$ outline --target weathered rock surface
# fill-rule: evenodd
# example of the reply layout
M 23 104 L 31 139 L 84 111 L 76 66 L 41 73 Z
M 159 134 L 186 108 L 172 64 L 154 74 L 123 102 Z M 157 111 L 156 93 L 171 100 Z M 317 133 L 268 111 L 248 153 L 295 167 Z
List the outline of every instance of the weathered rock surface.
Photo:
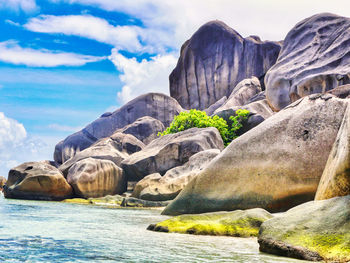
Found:
M 327 13 L 322 13 L 306 19 L 297 24 L 287 35 L 284 41 L 283 47 L 276 63 L 267 73 L 265 78 L 266 90 L 266 96 L 271 106 L 277 111 L 285 107 L 289 104 L 309 94 L 325 92 L 344 84 L 350 83 L 350 47 L 349 43 L 350 39 L 350 19 Z
M 127 176 L 128 181 L 138 181 L 142 179 L 146 176 L 155 173 L 159 173 L 163 175 L 169 170 L 174 167 L 182 165 L 188 161 L 191 156 L 201 151 L 212 149 L 218 149 L 222 150 L 224 146 L 221 136 L 216 128 L 211 127 L 209 128 L 192 128 L 179 133 L 162 136 L 148 144 L 142 151 L 133 154 L 123 161 L 121 166 Z
M 165 128 L 162 122 L 154 118 L 147 116 L 138 119 L 134 122 L 133 123 L 128 125 L 123 128 L 117 131 L 126 134 L 130 134 L 134 136 L 145 144 L 149 144 L 152 140 L 156 139 L 159 132 L 164 132 Z
M 224 210 L 246 209 L 260 207 L 270 211 L 284 211 L 298 204 L 314 199 L 321 176 L 341 124 L 348 101 L 327 95 L 314 94 L 298 101 L 269 118 L 259 125 L 236 139 L 181 191 L 177 197 L 162 213 L 172 215 L 187 213 L 199 213 Z
M 120 166 L 121 162 L 125 159 L 131 154 L 140 150 L 146 146 L 143 143 L 133 136 L 129 134 L 125 134 L 117 132 L 110 137 L 101 139 L 94 144 L 90 147 L 79 152 L 70 159 L 60 166 L 59 168 L 66 177 L 70 168 L 70 167 L 79 161 L 85 159 L 89 158 L 109 160 L 113 162 L 118 166 Z
M 77 162 L 69 169 L 67 177 L 67 181 L 73 188 L 76 196 L 84 198 L 101 197 L 108 195 L 112 195 L 124 193 L 126 191 L 127 185 L 126 177 L 123 174 L 122 168 L 117 167 L 115 163 L 109 160 L 104 160 L 91 158 L 87 158 Z
M 55 161 L 59 163 L 63 163 L 75 155 L 75 153 L 84 150 L 98 140 L 112 135 L 118 129 L 120 129 L 134 122 L 138 119 L 145 116 L 149 116 L 162 122 L 165 127 L 169 126 L 175 115 L 177 115 L 183 110 L 176 100 L 166 95 L 158 93 L 147 93 L 149 94 L 142 95 L 129 102 L 114 112 L 104 114 L 99 118 L 85 127 L 84 129 L 67 137 L 64 141 L 59 143 L 56 147 L 54 157 Z
M 240 106 L 247 104 L 250 99 L 255 96 L 261 92 L 262 92 L 259 80 L 255 77 L 250 78 L 242 80 L 242 81 L 238 83 L 236 87 L 233 90 L 231 94 L 224 104 L 215 111 L 214 113 L 216 113 L 233 107 Z
M 196 215 L 183 215 L 174 217 L 156 224 L 151 224 L 147 229 L 149 230 L 163 232 L 174 232 L 186 234 L 205 235 L 227 236 L 242 237 L 247 237 L 258 236 L 259 228 L 263 222 L 274 217 L 268 212 L 259 208 L 247 210 L 238 210 L 231 212 L 223 212 L 207 213 Z
M 183 44 L 177 65 L 169 77 L 170 83 L 170 94 L 179 102 L 181 106 L 187 109 L 194 108 L 202 110 L 208 107 L 220 99 L 224 96 L 229 96 L 237 84 L 244 79 L 254 76 L 260 77 L 264 75 L 267 71 L 276 61 L 281 47 L 278 42 L 262 41 L 257 37 L 252 37 L 244 38 L 234 30 L 222 22 L 216 20 L 205 24 L 188 40 Z
M 168 170 L 163 177 L 158 173 L 152 174 L 147 176 L 137 183 L 134 189 L 132 196 L 138 198 L 145 200 L 156 201 L 161 201 L 170 200 L 174 199 L 183 188 L 214 158 L 220 153 L 220 149 L 210 149 L 195 154 L 190 157 L 188 162 L 181 166 L 176 167 Z
M 344 116 L 342 124 L 335 141 L 331 152 L 328 158 L 327 163 L 322 175 L 318 188 L 315 199 L 320 200 L 326 199 L 338 196 L 350 195 L 350 107 L 348 106 Z
M 1 176 L 0 177 L 0 190 L 1 192 L 3 188 L 6 183 L 6 181 L 7 181 L 5 177 Z
M 9 173 L 7 182 L 3 190 L 6 198 L 24 199 L 35 200 L 61 200 L 72 197 L 72 188 L 58 169 L 49 163 L 51 162 L 43 161 L 41 162 L 30 162 L 24 163 L 10 170 Z
M 282 215 L 273 218 L 263 223 L 260 229 L 258 241 L 262 252 L 301 259 L 316 261 L 324 260 L 328 262 L 346 262 L 350 261 L 350 247 L 349 243 L 350 237 L 350 196 L 338 197 L 321 201 L 312 201 L 293 208 Z
M 328 93 L 336 96 L 340 98 L 344 99 L 348 97 L 349 97 L 350 93 L 350 84 L 346 85 L 343 85 L 328 91 L 326 92 Z
M 223 97 L 219 100 L 210 106 L 206 109 L 204 110 L 209 117 L 211 115 L 226 102 L 227 98 L 225 95 L 224 97 Z

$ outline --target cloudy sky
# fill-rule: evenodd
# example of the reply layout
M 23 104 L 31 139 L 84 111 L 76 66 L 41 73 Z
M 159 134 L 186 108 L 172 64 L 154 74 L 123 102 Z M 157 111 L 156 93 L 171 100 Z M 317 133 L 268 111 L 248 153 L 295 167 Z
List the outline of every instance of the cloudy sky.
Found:
M 151 91 L 168 93 L 168 75 L 175 66 L 181 45 L 187 39 L 205 22 L 215 19 L 222 20 L 244 36 L 257 35 L 266 40 L 281 40 L 298 21 L 319 12 L 330 12 L 350 17 L 350 2 L 346 0 L 283 0 L 105 0 L 0 0 L 0 175 L 6 175 L 7 170 L 20 162 L 32 160 L 51 159 L 54 146 L 58 141 L 81 128 L 106 111 L 111 111 L 138 95 Z

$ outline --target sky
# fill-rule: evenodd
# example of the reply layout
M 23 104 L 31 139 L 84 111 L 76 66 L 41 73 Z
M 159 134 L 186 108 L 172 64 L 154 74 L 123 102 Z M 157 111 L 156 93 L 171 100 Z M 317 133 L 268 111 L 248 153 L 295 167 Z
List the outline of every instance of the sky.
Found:
M 350 17 L 350 4 L 348 0 L 185 0 L 0 0 L 0 175 L 6 176 L 8 170 L 22 162 L 52 159 L 55 144 L 70 134 L 80 129 L 107 111 L 113 111 L 136 96 L 149 92 L 161 92 L 169 95 L 168 76 L 176 64 L 181 46 L 200 26 L 209 21 L 217 19 L 223 21 L 244 36 L 257 35 L 264 40 L 282 40 L 291 28 L 298 22 L 305 18 L 320 12 L 329 12 Z

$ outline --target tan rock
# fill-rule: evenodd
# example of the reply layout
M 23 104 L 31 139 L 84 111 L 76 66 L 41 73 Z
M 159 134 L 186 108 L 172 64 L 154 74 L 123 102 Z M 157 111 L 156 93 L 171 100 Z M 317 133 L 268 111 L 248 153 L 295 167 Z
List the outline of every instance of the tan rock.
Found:
M 3 188 L 6 183 L 6 181 L 7 181 L 5 177 L 1 176 L 0 177 L 0 190 L 1 192 Z

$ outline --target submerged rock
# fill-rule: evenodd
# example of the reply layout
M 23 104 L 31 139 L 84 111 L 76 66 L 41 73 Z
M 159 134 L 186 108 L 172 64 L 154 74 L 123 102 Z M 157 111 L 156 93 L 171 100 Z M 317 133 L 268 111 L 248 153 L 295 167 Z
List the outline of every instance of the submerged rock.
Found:
M 276 63 L 267 73 L 265 78 L 266 90 L 266 96 L 271 106 L 277 111 L 283 108 L 302 97 L 315 93 L 323 93 L 344 84 L 350 83 L 350 18 L 342 17 L 332 14 L 326 13 L 322 13 L 306 19 L 297 24 L 288 34 L 284 40 L 282 49 Z
M 263 222 L 273 217 L 273 215 L 263 209 L 255 208 L 256 209 L 244 210 L 238 210 L 231 212 L 222 212 L 208 213 L 193 215 L 183 215 L 174 217 L 156 224 L 151 224 L 147 229 L 149 230 L 163 232 L 173 232 L 186 234 L 205 235 L 227 236 L 242 237 L 249 237 L 258 236 L 259 228 Z
M 314 199 L 319 182 L 333 144 L 335 140 L 349 100 L 339 99 L 330 95 L 322 95 L 318 94 L 303 98 L 269 118 L 256 127 L 236 139 L 184 188 L 174 201 L 163 211 L 164 214 L 173 215 L 187 213 L 199 213 L 224 210 L 246 209 L 260 207 L 272 212 L 285 211 L 294 206 Z
M 321 201 L 312 201 L 293 208 L 281 215 L 264 222 L 261 226 L 258 240 L 260 247 L 260 251 L 277 255 L 309 260 L 314 261 L 318 261 L 323 260 L 335 262 L 346 262 L 350 261 L 350 247 L 349 243 L 350 237 L 350 196 L 339 197 Z
M 176 167 L 168 170 L 163 177 L 158 173 L 152 174 L 147 176 L 137 183 L 134 189 L 132 196 L 138 198 L 145 200 L 156 201 L 161 201 L 170 200 L 174 199 L 185 186 L 214 158 L 220 153 L 220 149 L 210 149 L 195 154 L 190 157 L 188 162 L 181 166 Z
M 260 77 L 264 75 L 267 71 L 275 62 L 277 58 L 281 47 L 278 42 L 262 41 L 258 38 L 251 37 L 245 38 L 221 21 L 216 20 L 205 24 L 188 40 L 183 44 L 177 65 L 169 77 L 170 83 L 170 94 L 186 109 L 194 108 L 202 110 L 213 104 L 224 96 L 229 96 L 237 84 L 244 79 L 254 76 Z
M 129 181 L 138 181 L 142 179 L 146 176 L 155 173 L 165 174 L 169 170 L 174 167 L 182 165 L 188 161 L 191 156 L 201 151 L 212 149 L 218 149 L 222 150 L 224 146 L 222 139 L 217 129 L 212 127 L 207 128 L 193 128 L 174 134 L 170 134 L 157 138 L 159 139 L 154 140 L 141 151 L 131 155 L 122 162 L 122 167 Z
M 50 164 L 50 162 L 44 161 L 40 162 L 30 162 L 24 163 L 10 170 L 7 182 L 3 190 L 6 198 L 24 199 L 35 200 L 62 200 L 71 197 L 73 193 L 72 188 L 58 169 Z
M 122 170 L 116 164 L 109 160 L 96 159 L 92 158 L 87 158 L 77 162 L 70 168 L 68 172 L 67 179 L 68 183 L 72 186 L 77 197 L 89 198 L 94 197 L 102 197 L 108 195 L 123 194 L 127 189 L 127 182 Z
M 341 127 L 339 130 L 337 137 L 333 145 L 332 151 L 329 155 L 327 163 L 322 175 L 318 188 L 315 199 L 320 200 L 326 199 L 338 196 L 350 195 L 350 107 L 348 106 L 343 119 Z
M 112 113 L 104 114 L 99 118 L 85 127 L 84 129 L 67 137 L 64 141 L 60 142 L 56 147 L 54 157 L 56 162 L 63 163 L 72 157 L 78 152 L 84 150 L 98 140 L 110 136 L 118 130 L 134 122 L 140 118 L 145 116 L 149 116 L 162 122 L 165 127 L 169 126 L 175 115 L 178 115 L 182 110 L 182 108 L 175 99 L 163 94 L 157 93 L 150 93 L 139 96 Z

